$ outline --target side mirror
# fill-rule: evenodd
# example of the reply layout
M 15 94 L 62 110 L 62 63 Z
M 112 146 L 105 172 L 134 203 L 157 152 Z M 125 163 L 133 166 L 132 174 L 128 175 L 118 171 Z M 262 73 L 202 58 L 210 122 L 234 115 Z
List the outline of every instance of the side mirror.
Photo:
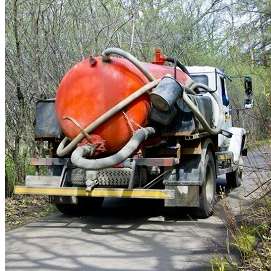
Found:
M 247 109 L 251 109 L 253 106 L 253 99 L 245 99 L 244 102 L 244 108 Z
M 252 78 L 249 76 L 245 76 L 244 78 L 244 82 L 245 94 L 244 107 L 245 109 L 249 109 L 253 107 L 253 93 L 252 82 Z
M 252 83 L 252 78 L 249 76 L 245 76 L 244 78 L 244 82 L 245 94 L 248 96 L 252 96 L 253 92 Z

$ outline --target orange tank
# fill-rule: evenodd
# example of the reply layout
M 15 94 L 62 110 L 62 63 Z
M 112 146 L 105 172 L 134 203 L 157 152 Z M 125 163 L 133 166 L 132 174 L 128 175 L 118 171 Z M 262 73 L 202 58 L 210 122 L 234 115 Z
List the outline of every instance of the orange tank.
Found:
M 111 57 L 111 62 L 104 62 L 101 57 L 97 57 L 91 60 L 86 59 L 77 64 L 70 69 L 63 78 L 56 93 L 56 112 L 59 123 L 64 134 L 71 139 L 75 137 L 80 131 L 79 127 L 84 128 L 112 107 L 148 82 L 146 78 L 135 66 L 125 59 L 121 58 Z M 146 126 L 150 109 L 150 102 L 148 94 L 142 96 L 129 105 L 123 112 L 120 112 L 94 131 L 93 134 L 97 135 L 96 140 L 104 142 L 106 153 L 110 153 L 115 152 L 125 145 L 132 135 L 132 129 L 136 130 L 140 126 Z M 172 67 L 146 63 L 142 63 L 145 67 L 154 77 L 159 78 L 167 74 L 175 74 Z M 184 84 L 188 77 L 186 74 L 179 70 L 177 72 L 177 80 Z

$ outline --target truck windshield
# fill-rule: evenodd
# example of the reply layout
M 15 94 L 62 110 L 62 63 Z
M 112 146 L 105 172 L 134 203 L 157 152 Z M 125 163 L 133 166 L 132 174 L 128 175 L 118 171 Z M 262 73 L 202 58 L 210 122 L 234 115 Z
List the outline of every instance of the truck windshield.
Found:
M 208 76 L 206 75 L 192 75 L 190 76 L 195 82 L 204 84 L 208 86 Z

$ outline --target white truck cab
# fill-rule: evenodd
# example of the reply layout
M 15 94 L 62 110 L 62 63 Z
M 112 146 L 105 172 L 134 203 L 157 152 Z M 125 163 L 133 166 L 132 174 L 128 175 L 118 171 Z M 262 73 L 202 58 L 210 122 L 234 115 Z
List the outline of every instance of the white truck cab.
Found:
M 209 66 L 191 66 L 187 67 L 191 77 L 196 82 L 204 84 L 216 91 L 218 98 L 221 102 L 224 114 L 224 116 L 222 128 L 228 131 L 231 126 L 232 128 L 232 120 L 230 112 L 230 99 L 228 95 L 227 85 L 226 80 L 230 77 L 227 77 L 225 73 L 221 70 L 217 68 Z M 218 138 L 219 142 L 218 143 L 219 147 L 225 145 L 224 140 L 228 140 L 223 135 L 219 135 Z
M 228 94 L 227 86 L 226 81 L 229 77 L 227 77 L 225 73 L 221 70 L 217 68 L 208 66 L 192 66 L 187 68 L 190 74 L 192 79 L 197 82 L 202 83 L 208 86 L 212 89 L 216 91 L 218 96 L 219 96 L 223 105 L 223 109 L 225 113 L 225 129 L 226 127 L 230 127 L 232 126 L 232 122 L 230 114 L 230 100 Z
M 230 98 L 228 94 L 226 79 L 231 80 L 231 78 L 224 73 L 224 71 L 215 67 L 207 66 L 191 66 L 187 68 L 192 79 L 197 82 L 206 85 L 210 88 L 214 90 L 218 98 L 221 102 L 223 110 L 224 117 L 222 127 L 226 131 L 232 134 L 231 138 L 227 138 L 222 134 L 218 135 L 218 146 L 221 151 L 225 150 L 233 153 L 233 158 L 234 164 L 232 165 L 237 167 L 233 172 L 226 174 L 228 179 L 234 180 L 235 186 L 238 186 L 241 178 L 242 172 L 242 166 L 243 162 L 241 153 L 245 143 L 246 137 L 246 132 L 244 128 L 237 127 L 233 127 L 231 113 L 230 102 Z M 244 109 L 249 109 L 253 107 L 252 79 L 248 76 L 244 76 L 244 80 L 245 96 Z

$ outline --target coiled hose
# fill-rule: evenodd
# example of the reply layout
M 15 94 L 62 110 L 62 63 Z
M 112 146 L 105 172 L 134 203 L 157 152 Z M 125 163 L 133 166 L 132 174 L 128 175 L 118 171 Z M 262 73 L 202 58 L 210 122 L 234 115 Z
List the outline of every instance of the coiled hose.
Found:
M 115 165 L 120 163 L 128 158 L 139 146 L 139 145 L 151 135 L 155 133 L 155 129 L 151 127 L 142 128 L 137 130 L 128 142 L 120 151 L 113 155 L 108 157 L 97 159 L 87 159 L 83 157 L 87 155 L 93 153 L 94 149 L 92 145 L 86 145 L 80 146 L 75 149 L 72 154 L 71 159 L 72 164 L 78 167 L 86 169 L 96 170 L 111 167 Z
M 194 104 L 185 91 L 184 91 L 182 97 L 184 101 L 200 122 L 204 129 L 209 133 L 213 135 L 217 135 L 217 134 L 221 133 L 221 118 L 219 118 L 219 122 L 217 126 L 217 128 L 211 128 L 207 121 L 206 120 L 202 115 L 200 111 L 198 109 L 196 105 Z

